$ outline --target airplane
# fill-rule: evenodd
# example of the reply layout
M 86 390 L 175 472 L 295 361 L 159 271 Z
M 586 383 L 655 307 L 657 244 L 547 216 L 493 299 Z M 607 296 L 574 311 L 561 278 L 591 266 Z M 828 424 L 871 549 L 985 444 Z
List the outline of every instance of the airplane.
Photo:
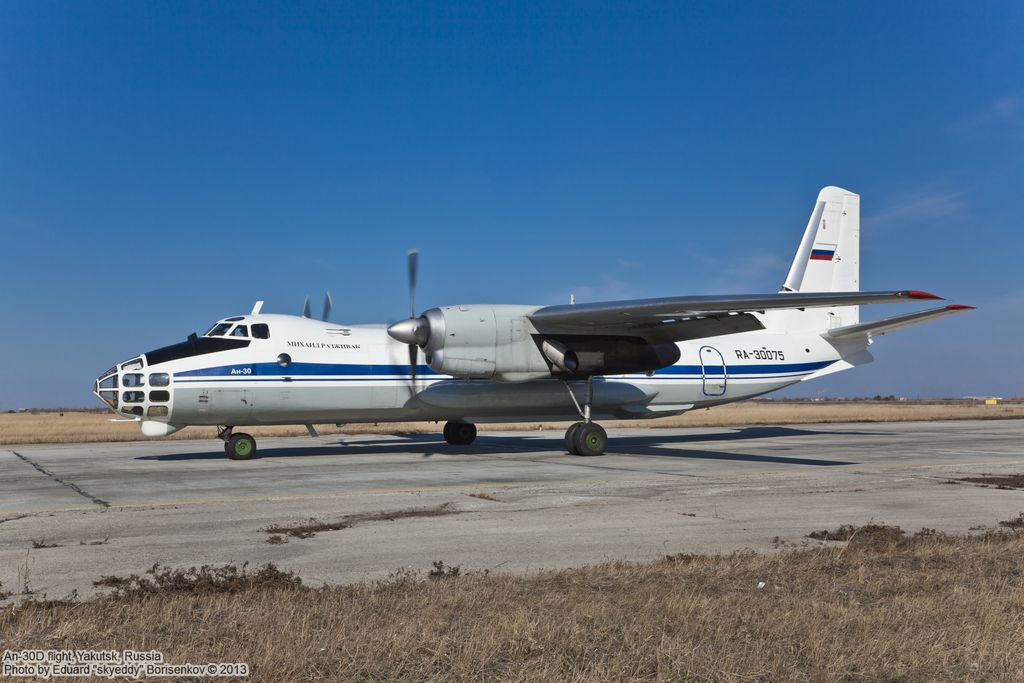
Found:
M 216 426 L 228 457 L 239 461 L 254 457 L 256 439 L 234 429 L 248 425 L 305 425 L 314 437 L 316 424 L 446 421 L 442 432 L 448 444 L 468 446 L 476 439 L 478 421 L 574 421 L 564 434 L 567 453 L 593 457 L 605 453 L 609 437 L 596 419 L 653 419 L 747 399 L 870 362 L 873 339 L 895 330 L 974 308 L 966 305 L 947 305 L 861 323 L 860 305 L 941 299 L 922 290 L 859 291 L 860 196 L 832 186 L 821 189 L 780 292 L 754 295 L 688 296 L 542 306 L 475 304 L 437 307 L 415 314 L 418 251 L 408 253 L 410 317 L 390 325 L 342 325 L 328 321 L 332 303 L 328 293 L 320 321 L 312 318 L 307 296 L 302 316 L 262 313 L 262 300 L 247 314 L 220 319 L 204 335 L 151 351 L 116 365 L 96 379 L 94 393 L 116 414 L 139 421 L 144 436 L 165 436 L 191 425 Z

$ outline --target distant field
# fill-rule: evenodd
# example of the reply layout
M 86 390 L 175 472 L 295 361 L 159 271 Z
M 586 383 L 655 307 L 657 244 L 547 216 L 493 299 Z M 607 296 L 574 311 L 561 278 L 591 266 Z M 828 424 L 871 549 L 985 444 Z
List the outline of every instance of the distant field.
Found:
M 650 564 L 615 563 L 522 576 L 465 574 L 437 562 L 429 575 L 407 571 L 383 582 L 313 588 L 271 566 L 248 572 L 228 567 L 189 572 L 161 570 L 134 579 L 108 578 L 100 582 L 119 594 L 87 601 L 29 602 L 0 609 L 0 627 L 6 649 L 159 649 L 168 663 L 246 662 L 253 682 L 302 680 L 421 681 L 905 681 L 1024 680 L 1024 582 L 1020 569 L 1024 553 L 1024 534 L 1009 529 L 965 537 L 950 537 L 925 530 L 910 536 L 893 527 L 871 525 L 859 528 L 841 527 L 830 534 L 848 542 L 810 542 L 806 549 L 784 549 L 772 554 L 678 555 Z
M 851 422 L 878 422 L 977 419 L 1024 419 L 1024 401 L 988 406 L 969 401 L 874 401 L 852 402 L 833 401 L 813 402 L 748 401 L 687 413 L 677 417 L 639 421 L 601 421 L 607 427 L 714 427 Z M 0 444 L 129 441 L 145 440 L 134 422 L 111 422 L 112 413 L 68 411 L 62 414 L 55 412 L 31 412 L 0 415 Z M 407 423 L 356 424 L 339 427 L 332 425 L 317 425 L 318 431 L 323 435 L 369 433 L 419 433 L 440 432 L 441 425 L 427 422 Z M 566 423 L 480 424 L 481 431 L 499 431 L 533 429 L 564 429 Z M 255 436 L 294 436 L 306 434 L 305 427 L 255 427 L 245 429 Z M 165 439 L 215 439 L 215 429 L 208 427 L 190 427 Z

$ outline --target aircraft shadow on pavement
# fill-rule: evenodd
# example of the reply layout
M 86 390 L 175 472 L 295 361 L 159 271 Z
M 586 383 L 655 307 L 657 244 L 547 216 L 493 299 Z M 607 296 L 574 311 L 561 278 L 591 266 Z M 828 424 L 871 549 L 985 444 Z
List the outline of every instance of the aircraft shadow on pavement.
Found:
M 427 458 L 436 455 L 542 455 L 548 457 L 553 453 L 566 456 L 563 437 L 539 436 L 521 436 L 481 435 L 472 446 L 450 446 L 437 434 L 409 434 L 374 440 L 340 440 L 331 444 L 287 447 L 267 447 L 258 449 L 254 459 L 354 455 L 402 455 L 417 454 Z M 728 441 L 799 436 L 868 435 L 872 433 L 853 431 L 820 431 L 778 427 L 749 427 L 726 433 L 698 434 L 657 434 L 613 437 L 609 439 L 608 455 L 645 456 L 822 466 L 854 465 L 859 463 L 842 460 L 762 454 L 745 454 L 722 451 L 672 448 L 674 444 L 698 443 L 706 441 Z M 137 456 L 136 460 L 173 461 L 226 459 L 222 448 L 212 446 L 206 451 Z M 601 462 L 601 458 L 579 458 L 580 464 Z

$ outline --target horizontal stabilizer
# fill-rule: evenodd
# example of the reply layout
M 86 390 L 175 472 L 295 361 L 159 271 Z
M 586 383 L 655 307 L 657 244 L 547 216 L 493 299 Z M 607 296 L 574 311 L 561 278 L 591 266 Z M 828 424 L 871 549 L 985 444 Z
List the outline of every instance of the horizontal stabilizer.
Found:
M 899 329 L 912 326 L 929 320 L 954 314 L 968 310 L 974 310 L 972 306 L 954 304 L 943 307 L 887 318 L 881 320 L 835 328 L 827 331 L 822 335 L 828 338 L 841 339 L 855 337 L 869 337 L 881 335 Z

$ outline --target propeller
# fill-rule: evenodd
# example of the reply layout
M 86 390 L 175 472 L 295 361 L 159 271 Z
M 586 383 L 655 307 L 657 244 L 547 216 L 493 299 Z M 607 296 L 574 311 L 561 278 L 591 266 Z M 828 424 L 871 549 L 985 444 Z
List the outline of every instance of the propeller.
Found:
M 332 309 L 333 304 L 332 297 L 329 290 L 325 290 L 325 295 L 321 320 L 326 322 Z M 312 318 L 309 296 L 307 295 L 304 301 L 302 313 L 302 317 L 308 318 Z
M 330 291 L 326 289 L 323 307 L 323 311 L 321 320 L 325 322 L 327 321 L 333 305 L 332 297 Z
M 419 346 L 426 343 L 426 336 L 430 333 L 425 321 L 416 317 L 415 306 L 415 300 L 418 272 L 418 264 L 419 250 L 414 248 L 409 250 L 407 258 L 409 295 L 410 303 L 410 317 L 393 324 L 388 329 L 388 334 L 397 341 L 407 344 L 409 353 L 409 361 L 411 382 L 410 391 L 415 394 L 415 384 L 417 373 Z

